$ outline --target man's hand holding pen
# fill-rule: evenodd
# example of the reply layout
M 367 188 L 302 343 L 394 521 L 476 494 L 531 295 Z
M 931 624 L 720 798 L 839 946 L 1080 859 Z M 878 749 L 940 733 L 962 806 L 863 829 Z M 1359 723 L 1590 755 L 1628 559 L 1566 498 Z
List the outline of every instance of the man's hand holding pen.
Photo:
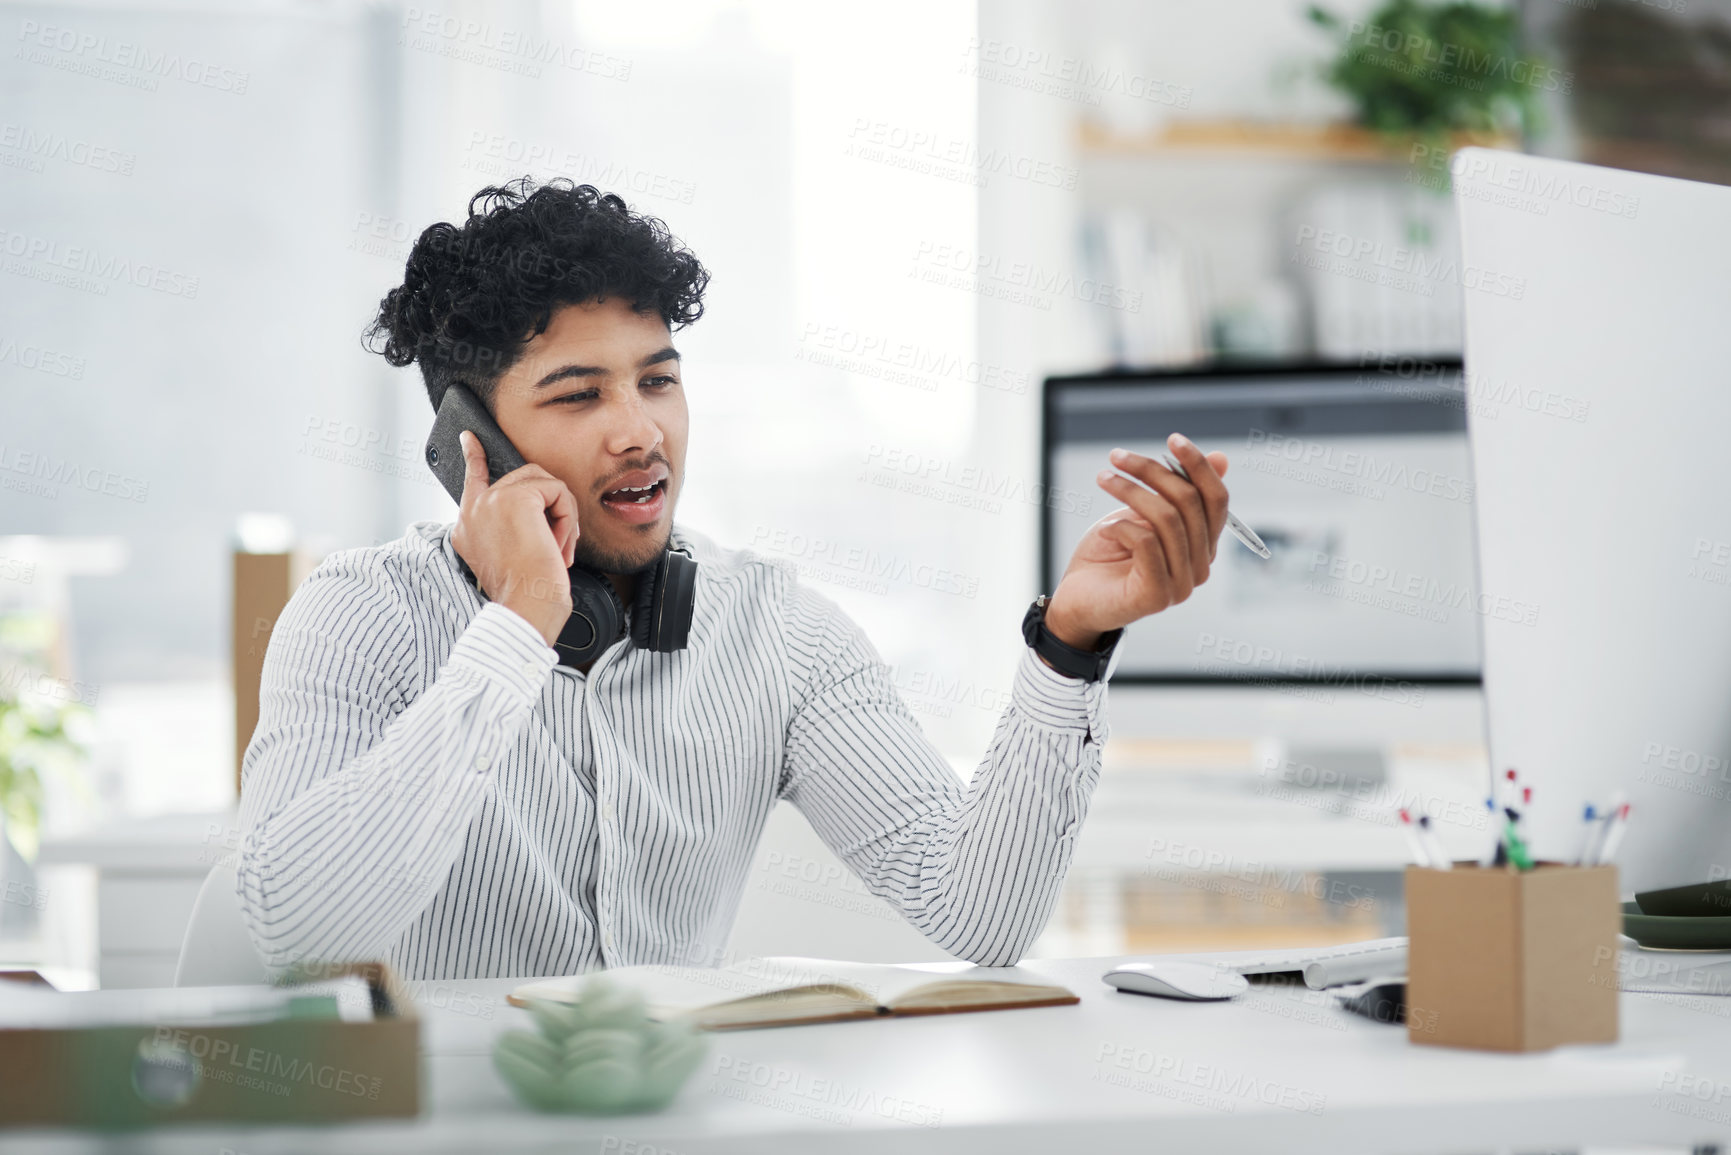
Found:
M 1113 466 L 1146 484 L 1146 488 L 1106 468 L 1099 473 L 1096 484 L 1125 505 L 1097 521 L 1080 540 L 1046 610 L 1046 628 L 1061 641 L 1079 650 L 1096 650 L 1102 635 L 1186 600 L 1208 577 L 1227 515 L 1228 493 L 1221 479 L 1229 467 L 1224 453 L 1203 454 L 1190 440 L 1175 432 L 1167 443 L 1190 478 L 1175 473 L 1156 459 L 1116 448 L 1109 457 Z

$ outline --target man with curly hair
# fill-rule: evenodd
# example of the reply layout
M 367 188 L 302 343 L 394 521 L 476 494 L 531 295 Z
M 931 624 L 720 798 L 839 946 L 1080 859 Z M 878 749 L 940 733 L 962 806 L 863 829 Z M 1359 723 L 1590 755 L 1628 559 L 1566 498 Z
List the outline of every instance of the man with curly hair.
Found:
M 787 564 L 721 545 L 673 518 L 684 480 L 689 420 L 674 332 L 699 318 L 709 273 L 659 222 L 588 186 L 523 181 L 478 192 L 462 225 L 434 224 L 420 236 L 368 334 L 392 365 L 418 364 L 435 410 L 454 384 L 473 392 L 527 463 L 491 482 L 483 448 L 464 432 L 465 483 L 456 523 L 418 522 L 394 543 L 330 555 L 296 592 L 273 631 L 264 666 L 258 727 L 244 756 L 238 889 L 251 938 L 270 968 L 383 958 L 409 978 L 527 977 L 644 963 L 712 965 L 721 960 L 763 826 L 777 800 L 790 800 L 862 882 L 941 948 L 984 965 L 1015 963 L 1050 916 L 1098 773 L 1105 730 L 1105 682 L 1122 626 L 1183 600 L 1207 577 L 1225 515 L 1224 460 L 1175 435 L 1170 445 L 1194 483 L 1143 456 L 1114 450 L 1113 462 L 1147 488 L 1103 469 L 1098 484 L 1125 504 L 1086 533 L 1053 595 L 1030 608 L 1011 696 L 974 778 L 964 787 L 906 709 L 877 650 L 835 602 L 799 582 Z M 563 662 L 554 646 L 571 615 L 571 567 L 603 574 L 628 608 L 647 569 L 672 546 L 697 562 L 687 645 L 673 651 L 634 644 L 629 624 L 589 662 Z

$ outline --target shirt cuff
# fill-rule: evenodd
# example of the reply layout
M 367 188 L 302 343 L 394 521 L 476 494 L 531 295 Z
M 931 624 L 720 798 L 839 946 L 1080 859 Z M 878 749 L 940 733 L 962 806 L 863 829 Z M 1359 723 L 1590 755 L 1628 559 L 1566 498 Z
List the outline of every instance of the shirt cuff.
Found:
M 1063 674 L 1045 664 L 1031 647 L 1025 646 L 1012 684 L 1011 701 L 1022 714 L 1038 724 L 1061 732 L 1085 734 L 1097 742 L 1103 742 L 1106 735 L 1105 709 L 1106 679 L 1090 682 Z
M 496 602 L 489 601 L 481 608 L 452 649 L 440 678 L 454 677 L 463 685 L 483 683 L 503 686 L 511 697 L 523 704 L 530 704 L 539 699 L 549 670 L 558 662 L 557 651 L 547 644 L 538 630 L 519 614 Z

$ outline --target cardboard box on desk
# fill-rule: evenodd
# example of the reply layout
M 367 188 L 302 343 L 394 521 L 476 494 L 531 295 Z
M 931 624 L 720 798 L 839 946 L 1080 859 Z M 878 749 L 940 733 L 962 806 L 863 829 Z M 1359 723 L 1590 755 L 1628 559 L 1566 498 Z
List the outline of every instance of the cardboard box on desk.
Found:
M 1615 866 L 1580 867 L 1544 862 L 1529 872 L 1464 863 L 1449 871 L 1409 866 L 1405 874 L 1408 938 L 1407 1021 L 1411 1042 L 1502 1051 L 1538 1051 L 1565 1044 L 1613 1042 L 1618 1038 L 1618 985 L 1616 967 L 1621 920 Z
M 199 1023 L 0 1030 L 0 1126 L 63 1126 L 122 1129 L 197 1121 L 313 1123 L 417 1115 L 420 1103 L 419 1019 L 412 1001 L 382 964 L 338 968 L 333 974 L 360 973 L 388 998 L 391 1012 L 364 1023 L 317 1017 L 234 1024 Z

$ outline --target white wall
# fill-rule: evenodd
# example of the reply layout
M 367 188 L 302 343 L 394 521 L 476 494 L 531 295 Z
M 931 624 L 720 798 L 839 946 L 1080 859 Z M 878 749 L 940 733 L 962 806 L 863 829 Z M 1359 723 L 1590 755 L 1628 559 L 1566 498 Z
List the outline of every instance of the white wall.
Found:
M 355 207 L 378 199 L 374 32 L 362 10 L 281 6 L 244 13 L 17 5 L 0 18 L 14 47 L 0 67 L 0 97 L 12 142 L 0 178 L 6 260 L 0 288 L 3 339 L 63 352 L 83 367 L 81 377 L 59 376 L 0 361 L 0 434 L 8 483 L 32 480 L 16 455 L 41 455 L 53 475 L 67 467 L 119 475 L 112 495 L 67 483 L 0 487 L 0 526 L 7 533 L 117 534 L 130 544 L 131 565 L 123 574 L 76 582 L 80 676 L 94 682 L 218 676 L 226 663 L 228 538 L 236 512 L 259 508 L 285 511 L 306 527 L 351 540 L 369 538 L 380 524 L 383 488 L 375 474 L 333 467 L 298 453 L 307 421 L 339 415 L 377 427 L 384 394 L 354 344 L 368 301 L 346 244 Z M 182 62 L 167 75 L 101 62 L 127 46 Z M 91 147 L 124 171 L 59 158 L 92 156 Z M 67 263 L 91 270 L 49 282 Z

